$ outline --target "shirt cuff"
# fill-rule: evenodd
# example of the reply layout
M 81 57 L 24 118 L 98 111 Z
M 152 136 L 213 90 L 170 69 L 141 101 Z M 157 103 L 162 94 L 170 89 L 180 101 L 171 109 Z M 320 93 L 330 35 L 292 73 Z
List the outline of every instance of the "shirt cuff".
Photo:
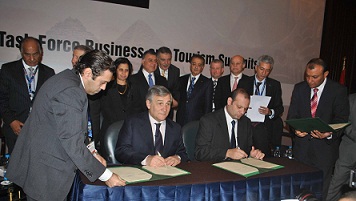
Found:
M 105 169 L 104 173 L 99 177 L 99 181 L 100 180 L 104 182 L 110 179 L 113 173 L 108 169 Z
M 328 140 L 332 139 L 332 134 L 328 137 L 327 138 Z
M 150 155 L 147 155 L 145 159 L 142 161 L 141 160 L 141 165 L 145 166 L 146 164 L 147 166 L 147 157 Z
M 270 109 L 271 111 L 271 115 L 269 117 L 270 119 L 274 118 L 274 113 L 275 115 L 274 109 Z

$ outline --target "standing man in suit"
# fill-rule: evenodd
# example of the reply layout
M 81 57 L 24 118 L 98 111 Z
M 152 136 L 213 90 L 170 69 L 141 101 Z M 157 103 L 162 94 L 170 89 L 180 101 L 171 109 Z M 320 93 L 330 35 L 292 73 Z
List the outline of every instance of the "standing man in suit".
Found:
M 156 52 L 152 49 L 148 49 L 150 50 L 145 51 L 142 58 L 140 70 L 135 74 L 130 77 L 130 79 L 132 86 L 133 111 L 133 113 L 139 113 L 147 110 L 146 103 L 145 105 L 146 99 L 145 99 L 148 89 L 154 85 L 160 85 L 166 87 L 168 86 L 167 81 L 164 77 L 154 73 L 157 68 L 157 59 Z
M 257 66 L 256 64 L 255 69 L 255 75 L 248 78 L 241 82 L 240 81 L 239 87 L 244 88 L 250 95 L 263 96 L 267 96 L 272 97 L 267 107 L 262 106 L 258 109 L 259 113 L 265 116 L 265 120 L 261 123 L 255 122 L 252 123 L 253 127 L 253 144 L 259 149 L 266 154 L 270 156 L 270 147 L 281 146 L 281 143 L 283 131 L 283 122 L 280 116 L 281 116 L 284 110 L 282 99 L 282 93 L 281 86 L 280 82 L 272 78 L 268 77 L 273 69 L 274 60 L 271 56 L 263 55 L 258 58 Z
M 31 111 L 32 105 L 38 91 L 46 80 L 55 74 L 53 69 L 41 63 L 43 52 L 40 42 L 36 38 L 28 37 L 22 40 L 20 48 L 22 59 L 8 63 L 3 64 L 0 76 L 0 112 L 4 122 L 3 129 L 7 146 L 10 154 L 14 147 L 17 138 L 23 126 Z
M 335 167 L 334 173 L 329 187 L 328 194 L 326 200 L 331 201 L 336 201 L 340 198 L 343 187 L 348 185 L 350 178 L 350 171 L 356 169 L 356 94 L 352 94 L 349 96 L 350 110 L 349 122 L 351 122 L 351 125 L 347 127 L 341 141 L 339 148 L 339 157 L 336 162 Z
M 311 118 L 318 117 L 328 124 L 337 123 L 343 123 L 347 122 L 349 114 L 349 103 L 347 95 L 347 88 L 327 78 L 328 70 L 325 62 L 319 58 L 314 58 L 307 63 L 305 73 L 305 80 L 295 85 L 294 88 L 288 113 L 287 119 Z M 299 161 L 323 170 L 323 199 L 326 199 L 327 192 L 331 178 L 333 168 L 338 155 L 338 149 L 342 130 L 335 132 L 327 132 L 323 133 L 317 130 L 308 133 L 295 130 L 290 131 L 295 134 L 294 141 L 293 152 L 295 159 Z
M 134 115 L 125 120 L 119 134 L 115 152 L 115 157 L 121 162 L 126 164 L 145 165 L 156 167 L 164 166 L 165 165 L 174 166 L 178 165 L 181 161 L 187 161 L 188 157 L 183 142 L 180 126 L 167 117 L 171 108 L 172 100 L 172 96 L 168 89 L 162 86 L 157 85 L 149 88 L 146 98 L 146 104 L 148 111 Z
M 230 65 L 230 74 L 222 77 L 218 80 L 218 82 L 215 95 L 216 98 L 214 99 L 215 105 L 215 110 L 220 109 L 224 107 L 229 96 L 230 98 L 231 96 L 231 92 L 237 88 L 238 86 L 239 88 L 239 83 L 249 77 L 242 73 L 245 68 L 245 61 L 243 57 L 239 55 L 236 55 L 231 58 Z
M 92 183 L 97 179 L 105 182 L 109 187 L 125 185 L 125 182 L 106 168 L 106 161 L 95 152 L 91 153 L 84 143 L 86 137 L 88 117 L 87 111 L 88 103 L 87 94 L 93 95 L 105 89 L 107 83 L 111 80 L 113 73 L 112 59 L 105 53 L 101 51 L 95 50 L 84 55 L 74 69 L 70 70 L 68 69 L 54 76 L 46 82 L 38 93 L 30 116 L 23 128 L 11 156 L 7 172 L 8 179 L 23 188 L 27 196 L 27 200 L 65 200 L 73 182 L 77 169 L 79 169 Z
M 218 59 L 214 59 L 210 64 L 210 69 L 211 79 L 213 83 L 213 87 L 212 104 L 212 111 L 215 111 L 215 105 L 214 101 L 215 99 L 215 94 L 218 82 L 218 80 L 222 75 L 224 72 L 224 66 L 222 61 Z
M 212 106 L 212 90 L 213 88 L 211 79 L 208 78 L 201 74 L 204 68 L 205 64 L 205 59 L 200 55 L 193 55 L 190 61 L 190 69 L 191 73 L 180 77 L 180 95 L 179 106 L 177 112 L 177 122 L 182 126 L 192 121 L 198 120 L 204 115 L 211 112 Z
M 200 120 L 198 133 L 196 139 L 195 158 L 200 161 L 222 161 L 228 159 L 232 159 L 237 160 L 248 157 L 248 152 L 251 157 L 259 159 L 263 159 L 264 155 L 260 150 L 254 148 L 252 138 L 251 121 L 244 115 L 248 108 L 250 101 L 250 97 L 244 89 L 238 88 L 232 92 L 232 96 L 228 98 L 226 107 L 203 116 Z
M 177 108 L 178 106 L 179 92 L 179 85 L 180 69 L 172 64 L 171 65 L 172 54 L 171 50 L 167 47 L 160 47 L 157 51 L 157 57 L 158 67 L 155 71 L 156 74 L 166 78 L 167 82 L 167 87 L 172 94 L 173 98 L 172 106 L 172 110 L 170 111 L 169 118 L 173 119 L 173 109 Z

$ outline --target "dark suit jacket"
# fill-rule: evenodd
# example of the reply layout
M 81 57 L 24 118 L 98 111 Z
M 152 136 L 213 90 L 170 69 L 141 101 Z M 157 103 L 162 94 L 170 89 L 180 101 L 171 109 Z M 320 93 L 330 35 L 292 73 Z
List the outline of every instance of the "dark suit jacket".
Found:
M 211 112 L 212 106 L 212 81 L 208 78 L 201 74 L 199 78 L 195 83 L 194 88 L 191 95 L 189 99 L 187 97 L 187 89 L 188 79 L 190 79 L 190 73 L 181 77 L 180 78 L 180 95 L 179 104 L 176 116 L 177 123 L 178 123 L 182 126 L 189 122 L 193 121 L 198 120 L 204 115 Z
M 168 84 L 167 85 L 169 90 L 172 94 L 173 98 L 177 100 L 179 99 L 179 85 L 180 69 L 177 67 L 171 64 L 168 69 L 168 81 L 167 79 Z M 157 75 L 161 75 L 160 72 L 159 68 L 158 66 L 155 72 Z
M 10 123 L 15 120 L 19 120 L 20 122 L 24 123 L 28 117 L 32 104 L 36 97 L 37 93 L 45 81 L 49 78 L 55 74 L 53 69 L 43 64 L 39 63 L 38 66 L 38 74 L 36 90 L 34 98 L 32 102 L 31 102 L 28 90 L 28 86 L 26 80 L 24 72 L 24 67 L 21 59 L 16 61 L 4 64 L 3 64 L 0 76 L 0 112 L 2 117 L 4 121 L 4 134 L 8 140 L 12 139 L 16 139 L 16 134 L 11 130 Z M 14 142 L 11 142 L 9 149 L 10 153 L 12 151 Z
M 230 78 L 230 74 L 224 76 L 219 78 L 218 81 L 215 93 L 215 97 L 214 101 L 215 105 L 215 110 L 217 110 L 223 108 L 227 104 L 227 100 L 230 96 L 231 98 L 231 89 Z M 241 80 L 239 80 L 238 85 L 239 88 L 240 86 L 240 82 L 248 78 L 248 76 L 243 74 Z
M 130 81 L 132 85 L 131 91 L 133 103 L 132 102 L 133 109 L 133 113 L 139 113 L 145 111 L 147 111 L 146 102 L 146 95 L 149 88 L 149 86 L 145 77 L 141 69 L 137 72 L 137 73 L 131 76 L 130 77 Z M 155 83 L 155 85 L 159 85 L 163 86 L 167 88 L 168 87 L 167 80 L 163 77 L 154 73 Z
M 45 83 L 37 94 L 31 114 L 23 128 L 19 136 L 11 156 L 7 174 L 9 179 L 21 187 L 27 195 L 36 200 L 64 200 L 69 192 L 78 168 L 92 182 L 99 178 L 106 169 L 89 151 L 84 143 L 87 126 L 87 111 L 88 99 L 79 77 L 73 70 L 66 70 L 54 76 Z
M 320 140 L 311 138 L 309 134 L 303 138 L 295 136 L 294 141 L 293 153 L 296 159 L 323 170 L 325 175 L 325 170 L 333 166 L 338 156 L 339 139 L 341 132 L 333 133 L 332 140 L 324 139 Z M 348 121 L 349 109 L 349 105 L 346 87 L 343 86 L 329 79 L 327 79 L 326 83 L 317 106 L 316 117 L 318 117 L 328 124 L 333 123 L 343 123 Z M 292 96 L 287 119 L 311 118 L 311 108 L 310 104 L 311 94 L 311 90 L 307 83 L 304 81 L 295 85 Z
M 136 114 L 126 119 L 121 129 L 119 134 L 115 152 L 115 156 L 119 162 L 126 164 L 132 164 L 141 165 L 141 161 L 142 161 L 149 155 L 155 155 L 153 139 L 153 135 L 148 113 L 147 111 L 142 113 Z M 178 124 L 167 118 L 166 121 L 166 128 L 163 152 L 161 154 L 164 158 L 175 155 L 179 155 L 181 157 L 181 161 L 187 161 L 188 157 L 184 146 L 181 132 L 181 128 Z
M 197 160 L 202 161 L 223 161 L 225 158 L 227 150 L 230 148 L 230 144 L 229 133 L 226 121 L 225 112 L 223 108 L 214 112 L 210 113 L 206 115 L 200 119 L 198 134 L 197 133 L 196 141 L 195 156 Z M 238 130 L 237 134 L 239 147 L 243 150 L 248 154 L 250 153 L 252 145 L 252 136 L 251 123 L 250 119 L 243 115 L 238 121 Z
M 270 96 L 271 98 L 270 103 L 269 101 L 268 107 L 269 109 L 273 109 L 275 113 L 274 114 L 274 119 L 279 118 L 281 118 L 280 117 L 284 111 L 284 109 L 282 99 L 282 93 L 281 86 L 280 82 L 274 79 L 267 77 L 266 80 L 266 84 L 265 88 L 266 92 L 266 96 Z M 249 95 L 254 95 L 254 88 L 255 76 L 251 76 L 239 82 L 239 87 L 245 89 Z M 265 119 L 265 123 L 266 122 L 270 120 L 269 116 L 266 115 Z

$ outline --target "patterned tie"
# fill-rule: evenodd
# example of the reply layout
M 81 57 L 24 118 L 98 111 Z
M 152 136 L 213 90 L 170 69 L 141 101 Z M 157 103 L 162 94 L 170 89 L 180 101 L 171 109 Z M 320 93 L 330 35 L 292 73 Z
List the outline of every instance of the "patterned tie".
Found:
M 162 135 L 160 129 L 161 123 L 155 123 L 156 125 L 155 140 L 155 154 L 156 154 L 160 155 L 162 153 L 163 149 L 163 144 Z M 159 152 L 160 154 L 158 154 Z
M 154 85 L 152 77 L 152 74 L 150 74 L 148 75 L 149 87 L 152 87 Z
M 261 94 L 260 93 L 260 89 L 259 88 L 262 83 L 263 82 L 257 82 L 256 84 L 255 95 L 263 95 Z
M 215 92 L 217 84 L 217 80 L 213 80 L 213 89 L 212 104 L 213 108 L 212 109 L 213 113 L 215 110 L 215 106 L 214 102 Z
M 238 77 L 234 77 L 235 80 L 234 81 L 232 91 L 234 91 L 237 87 L 238 83 L 237 80 L 238 82 Z
M 235 129 L 235 125 L 236 121 L 234 120 L 231 121 L 232 126 L 231 133 L 230 148 L 236 148 L 236 144 Z
M 319 89 L 315 88 L 313 90 L 314 93 L 312 98 L 311 101 L 310 106 L 311 104 L 311 114 L 314 119 L 315 116 L 318 103 L 318 98 L 317 94 L 318 90 Z
M 165 75 L 166 70 L 162 70 L 162 77 L 166 78 L 167 79 Z
M 187 98 L 189 99 L 194 88 L 194 82 L 196 78 L 194 77 L 192 77 L 190 84 L 188 88 L 187 94 Z

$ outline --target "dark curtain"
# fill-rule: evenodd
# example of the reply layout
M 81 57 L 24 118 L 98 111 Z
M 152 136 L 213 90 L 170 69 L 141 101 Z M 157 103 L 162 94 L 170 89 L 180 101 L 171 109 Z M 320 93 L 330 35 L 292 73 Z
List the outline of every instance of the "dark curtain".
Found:
M 356 48 L 356 0 L 326 0 L 323 29 L 321 49 L 320 52 L 320 57 L 329 65 L 329 78 L 336 81 L 339 81 L 343 65 L 344 56 L 346 58 L 346 67 L 345 86 L 347 86 L 349 94 L 356 93 Z

